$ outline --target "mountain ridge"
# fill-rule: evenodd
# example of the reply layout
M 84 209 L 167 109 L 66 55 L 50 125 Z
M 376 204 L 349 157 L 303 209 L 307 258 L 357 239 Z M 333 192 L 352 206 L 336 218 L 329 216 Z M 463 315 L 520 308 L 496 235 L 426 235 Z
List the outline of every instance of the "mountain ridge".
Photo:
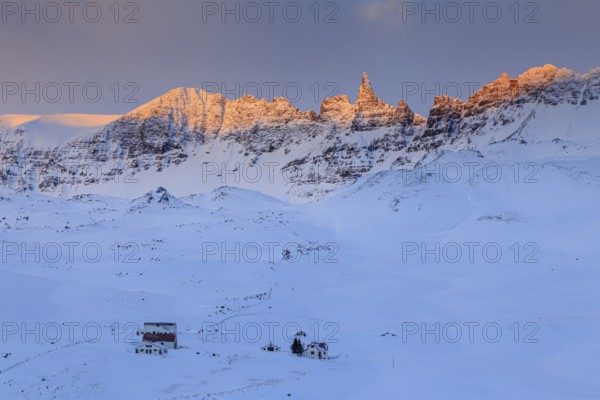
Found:
M 465 101 L 437 95 L 427 119 L 415 113 L 402 99 L 395 108 L 377 97 L 367 74 L 363 74 L 356 101 L 352 104 L 347 94 L 324 99 L 319 113 L 299 110 L 283 97 L 269 101 L 248 95 L 232 100 L 194 88 L 173 89 L 111 122 L 95 133 L 76 138 L 56 147 L 40 146 L 32 142 L 24 130 L 8 129 L 0 138 L 0 159 L 5 166 L 0 172 L 0 185 L 17 190 L 38 190 L 57 194 L 95 192 L 101 185 L 125 176 L 146 176 L 150 182 L 135 192 L 136 197 L 163 184 L 168 175 L 163 172 L 178 170 L 193 174 L 211 163 L 235 170 L 241 165 L 257 166 L 266 163 L 277 163 L 277 174 L 296 176 L 294 180 L 279 178 L 275 192 L 306 198 L 315 198 L 354 181 L 364 174 L 417 163 L 429 153 L 441 150 L 489 149 L 492 144 L 515 140 L 525 146 L 529 134 L 545 119 L 553 119 L 552 113 L 545 113 L 544 109 L 550 107 L 564 114 L 558 126 L 570 127 L 569 121 L 577 112 L 594 121 L 595 115 L 589 111 L 600 97 L 600 67 L 582 75 L 549 64 L 533 68 L 514 78 L 504 74 L 480 89 Z M 229 183 L 216 181 L 206 187 L 206 182 L 193 183 L 196 190 L 210 190 Z M 51 176 L 50 169 L 57 169 L 61 176 Z M 317 179 L 312 171 L 316 168 L 322 171 Z M 92 164 L 97 173 L 90 171 Z

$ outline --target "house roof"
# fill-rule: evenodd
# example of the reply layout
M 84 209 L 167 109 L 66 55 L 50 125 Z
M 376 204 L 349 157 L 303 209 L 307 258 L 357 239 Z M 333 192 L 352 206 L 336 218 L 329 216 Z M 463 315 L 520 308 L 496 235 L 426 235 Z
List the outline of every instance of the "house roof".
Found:
M 313 345 L 319 349 L 322 350 L 328 351 L 328 347 L 327 343 L 323 343 L 313 342 L 309 344 L 309 346 L 313 346 Z
M 280 346 L 270 343 L 271 344 L 266 345 L 261 347 L 261 349 L 270 348 L 268 347 L 279 348 L 280 350 Z
M 169 333 L 159 333 L 155 334 L 149 333 L 145 333 L 143 336 L 142 341 L 145 342 L 169 342 L 174 343 L 176 340 L 176 335 Z
M 157 347 L 157 348 L 165 350 L 166 348 L 158 343 L 152 342 L 143 342 L 136 346 L 137 349 L 142 348 L 147 348 L 147 346 Z

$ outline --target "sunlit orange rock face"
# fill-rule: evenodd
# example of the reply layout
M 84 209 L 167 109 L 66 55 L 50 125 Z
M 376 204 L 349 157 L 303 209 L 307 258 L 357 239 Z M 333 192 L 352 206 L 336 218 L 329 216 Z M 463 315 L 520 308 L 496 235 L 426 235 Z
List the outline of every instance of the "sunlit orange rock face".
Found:
M 431 135 L 441 133 L 448 133 L 452 132 L 455 125 L 461 118 L 464 106 L 463 102 L 459 99 L 451 98 L 447 96 L 436 96 L 433 107 L 430 112 L 425 133 L 425 135 Z
M 398 107 L 394 107 L 385 103 L 378 98 L 374 92 L 367 74 L 365 72 L 363 75 L 356 102 L 352 105 L 348 96 L 344 95 L 325 99 L 321 108 L 321 116 L 322 120 L 350 128 L 355 131 L 366 131 L 386 127 L 402 125 L 412 125 L 415 120 L 415 114 L 403 100 L 399 100 Z M 420 117 L 416 122 L 423 123 Z
M 505 72 L 496 80 L 486 85 L 471 96 L 465 104 L 464 110 L 467 116 L 476 114 L 512 103 L 522 103 L 547 100 L 551 102 L 553 86 L 560 90 L 560 97 L 568 101 L 574 92 L 580 92 L 584 87 L 586 76 L 577 76 L 570 69 L 561 69 L 549 64 L 542 67 L 534 67 L 512 80 Z
M 241 98 L 233 101 L 226 100 L 224 107 L 224 115 L 221 127 L 220 132 L 224 134 L 233 132 L 248 131 L 264 128 L 284 128 L 292 124 L 304 125 L 316 122 L 316 115 L 312 112 L 302 112 L 293 106 L 287 99 L 281 98 L 277 98 L 270 102 L 265 99 L 257 99 L 250 95 L 246 95 Z
M 568 69 L 560 69 L 552 65 L 533 68 L 513 79 L 504 72 L 499 78 L 483 87 L 475 93 L 465 102 L 444 96 L 436 97 L 429 114 L 424 132 L 415 138 L 409 149 L 413 151 L 434 149 L 449 141 L 451 142 L 477 134 L 485 126 L 507 125 L 518 119 L 527 118 L 531 112 L 527 107 L 540 106 L 555 106 L 561 104 L 584 105 L 591 100 L 596 100 L 600 91 L 600 70 L 593 70 L 586 74 L 578 75 Z
M 250 132 L 258 130 L 279 128 L 283 129 L 332 124 L 342 129 L 349 129 L 357 131 L 364 131 L 393 126 L 419 124 L 423 123 L 423 118 L 416 115 L 404 101 L 400 100 L 397 107 L 386 104 L 377 97 L 373 91 L 367 74 L 364 74 L 356 102 L 352 104 L 348 96 L 344 95 L 328 98 L 323 101 L 319 115 L 311 111 L 303 112 L 292 105 L 287 99 L 279 98 L 269 101 L 248 95 L 231 101 L 220 94 L 212 94 L 199 89 L 181 88 L 173 90 L 127 114 L 123 119 L 130 121 L 154 121 L 165 126 L 177 126 L 204 135 L 226 134 Z
M 320 116 L 323 121 L 332 123 L 341 126 L 349 127 L 351 126 L 356 114 L 356 107 L 351 103 L 350 98 L 346 95 L 340 95 L 334 97 L 326 98 L 322 103 L 320 111 Z
M 529 70 L 513 79 L 505 73 L 475 93 L 466 102 L 445 96 L 437 96 L 427 118 L 416 115 L 402 99 L 396 108 L 377 98 L 366 73 L 362 78 L 355 103 L 346 94 L 323 100 L 319 113 L 300 111 L 285 99 L 277 98 L 272 101 L 246 96 L 232 101 L 221 94 L 212 94 L 200 89 L 181 88 L 170 91 L 91 133 L 53 147 L 34 142 L 24 129 L 5 127 L 6 131 L 1 137 L 0 160 L 24 171 L 23 177 L 35 169 L 63 168 L 66 172 L 68 163 L 106 163 L 106 172 L 100 177 L 86 170 L 60 178 L 49 177 L 40 183 L 28 181 L 18 185 L 26 189 L 57 190 L 71 178 L 79 184 L 89 185 L 113 180 L 116 174 L 153 169 L 159 171 L 191 159 L 230 160 L 234 162 L 259 162 L 262 155 L 281 162 L 283 171 L 292 171 L 317 165 L 327 171 L 326 183 L 335 186 L 359 177 L 374 168 L 391 167 L 402 164 L 445 146 L 451 146 L 453 150 L 473 147 L 473 143 L 488 143 L 496 140 L 495 133 L 508 128 L 510 136 L 528 121 L 533 120 L 538 110 L 559 106 L 583 106 L 600 98 L 600 68 L 585 74 L 575 74 L 569 70 L 547 65 Z M 15 177 L 0 171 L 0 182 L 17 181 Z M 314 183 L 309 173 L 303 177 L 303 183 Z

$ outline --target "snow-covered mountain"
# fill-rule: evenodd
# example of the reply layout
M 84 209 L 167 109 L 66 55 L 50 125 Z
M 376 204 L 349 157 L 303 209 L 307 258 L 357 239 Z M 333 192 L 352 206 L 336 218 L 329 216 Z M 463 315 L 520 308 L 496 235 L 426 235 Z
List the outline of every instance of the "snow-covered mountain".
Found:
M 475 93 L 465 102 L 447 97 L 437 97 L 427 118 L 417 115 L 402 101 L 395 107 L 384 103 L 375 95 L 367 74 L 363 75 L 356 102 L 352 103 L 347 95 L 324 99 L 319 114 L 297 110 L 286 99 L 278 98 L 271 102 L 247 95 L 232 102 L 220 94 L 210 94 L 200 89 L 179 88 L 149 102 L 92 133 L 73 135 L 65 128 L 63 135 L 48 133 L 43 141 L 35 124 L 40 118 L 15 127 L 9 122 L 0 142 L 0 181 L 3 186 L 17 190 L 35 190 L 59 194 L 97 193 L 138 197 L 159 186 L 166 186 L 177 196 L 209 191 L 224 185 L 257 190 L 274 196 L 301 199 L 319 198 L 335 189 L 354 182 L 364 174 L 423 164 L 435 159 L 437 153 L 445 151 L 477 150 L 487 157 L 519 158 L 519 154 L 535 154 L 539 157 L 568 154 L 575 149 L 597 154 L 600 150 L 593 128 L 600 123 L 600 68 L 583 74 L 547 65 L 532 69 L 513 79 L 504 74 Z
M 559 400 L 597 397 L 600 344 L 598 236 L 600 217 L 599 69 L 583 75 L 545 65 L 513 79 L 503 75 L 465 101 L 438 97 L 427 119 L 414 114 L 403 101 L 395 108 L 378 100 L 365 74 L 356 103 L 344 95 L 325 100 L 319 114 L 301 112 L 281 98 L 272 102 L 246 97 L 233 101 L 194 89 L 177 89 L 97 129 L 80 120 L 72 137 L 51 142 L 32 128 L 50 120 L 33 116 L 4 117 L 1 152 L 3 186 L 0 190 L 0 300 L 3 306 L 0 343 L 0 399 L 244 399 L 517 399 L 526 398 Z M 136 354 L 141 339 L 136 333 L 145 321 L 176 321 L 179 348 L 160 355 Z M 305 345 L 312 341 L 328 343 L 329 359 L 298 358 L 288 350 L 299 330 Z M 282 347 L 279 353 L 260 351 L 270 342 Z
M 41 115 L 25 115 L 7 114 L 5 115 L 0 115 L 0 130 L 3 130 L 4 135 L 2 143 L 7 143 L 25 139 L 28 145 L 39 148 L 60 146 L 79 137 L 93 134 L 106 125 L 118 119 L 120 115 L 67 114 Z

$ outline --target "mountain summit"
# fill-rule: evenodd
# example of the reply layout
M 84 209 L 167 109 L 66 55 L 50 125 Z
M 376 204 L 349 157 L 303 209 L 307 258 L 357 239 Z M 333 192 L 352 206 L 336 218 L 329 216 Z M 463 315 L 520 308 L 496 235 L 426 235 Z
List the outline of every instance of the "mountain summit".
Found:
M 127 186 L 127 192 L 140 196 L 162 185 L 173 187 L 180 194 L 208 191 L 226 185 L 262 190 L 270 194 L 309 198 L 317 198 L 343 185 L 354 182 L 365 174 L 422 162 L 441 152 L 475 149 L 482 153 L 508 153 L 501 145 L 537 146 L 539 155 L 568 152 L 571 145 L 593 153 L 598 144 L 590 141 L 600 121 L 597 111 L 600 97 L 600 68 L 582 75 L 550 65 L 530 69 L 514 79 L 504 74 L 472 95 L 466 102 L 441 95 L 436 98 L 427 118 L 416 115 L 402 99 L 395 108 L 377 98 L 367 73 L 363 74 L 356 101 L 353 105 L 347 95 L 324 99 L 319 113 L 299 111 L 287 99 L 279 98 L 269 101 L 248 95 L 235 100 L 194 88 L 181 88 L 170 91 L 95 131 L 58 143 L 39 140 L 39 132 L 32 136 L 27 125 L 6 126 L 0 133 L 0 156 L 6 166 L 0 170 L 0 185 L 17 190 L 37 190 L 56 193 L 92 193 L 98 190 L 119 191 L 118 186 L 109 190 L 106 186 L 133 176 L 139 184 Z M 248 168 L 258 168 L 258 182 L 241 175 Z M 203 178 L 190 181 L 182 177 L 198 175 Z M 207 165 L 211 166 L 211 173 L 205 177 Z M 272 176 L 265 182 L 268 170 Z M 522 152 L 517 147 L 509 151 Z

